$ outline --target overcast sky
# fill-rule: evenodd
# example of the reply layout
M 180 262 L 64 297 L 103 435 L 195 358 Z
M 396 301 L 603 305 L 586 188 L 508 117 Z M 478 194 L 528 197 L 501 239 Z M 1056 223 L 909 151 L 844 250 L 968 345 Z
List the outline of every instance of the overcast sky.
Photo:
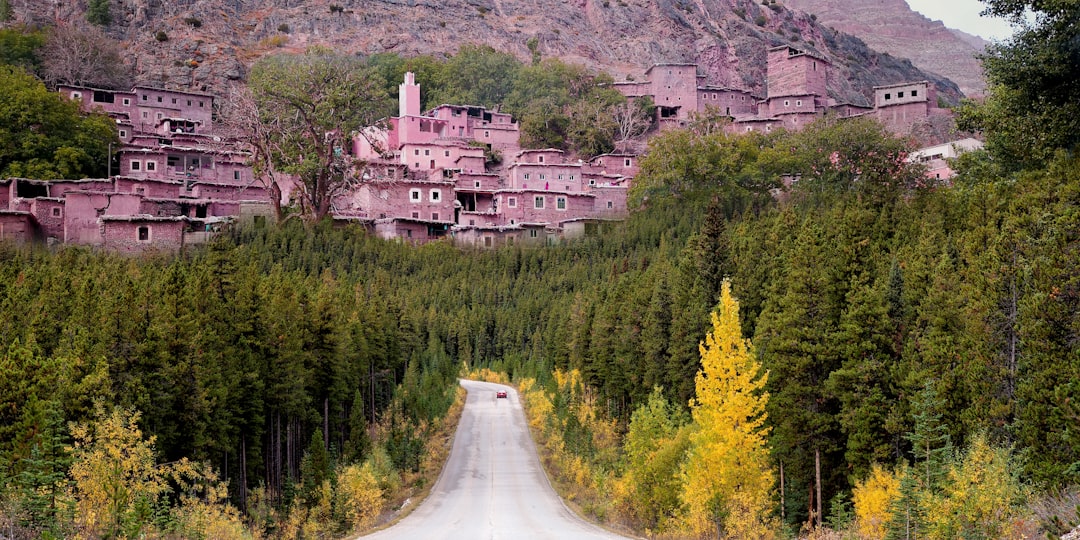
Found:
M 910 7 L 933 20 L 942 20 L 947 27 L 958 29 L 968 33 L 981 36 L 987 39 L 1005 39 L 1012 34 L 1011 26 L 1003 19 L 983 17 L 979 15 L 986 7 L 980 0 L 907 0 Z

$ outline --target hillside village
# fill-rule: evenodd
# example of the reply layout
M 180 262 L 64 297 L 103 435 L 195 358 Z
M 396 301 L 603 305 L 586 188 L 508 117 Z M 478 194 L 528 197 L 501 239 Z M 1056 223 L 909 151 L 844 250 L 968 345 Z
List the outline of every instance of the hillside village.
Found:
M 354 136 L 350 153 L 363 164 L 352 189 L 333 200 L 332 218 L 339 223 L 357 223 L 379 237 L 417 243 L 446 238 L 461 246 L 491 247 L 511 243 L 545 243 L 592 233 L 600 222 L 624 218 L 627 211 L 627 191 L 638 171 L 638 156 L 632 153 L 609 153 L 581 161 L 559 149 L 522 149 L 519 126 L 511 115 L 479 106 L 446 103 L 422 113 L 419 86 L 411 72 L 399 86 L 399 113 L 382 128 L 373 126 Z M 170 250 L 207 241 L 223 224 L 239 220 L 263 222 L 273 216 L 268 191 L 249 165 L 250 151 L 220 134 L 214 123 L 214 95 L 139 87 L 123 92 L 62 85 L 57 90 L 89 111 L 100 110 L 114 119 L 120 141 L 118 170 L 107 178 L 41 181 L 12 178 L 0 180 L 0 238 L 92 245 L 123 252 L 138 252 L 149 248 Z M 655 123 L 659 131 L 684 127 L 701 113 L 729 118 L 726 129 L 734 133 L 797 130 L 826 114 L 844 117 L 873 116 L 896 134 L 909 135 L 950 115 L 938 107 L 933 85 L 926 81 L 875 87 L 873 108 L 839 102 L 828 97 L 830 63 L 825 58 L 787 45 L 768 50 L 766 97 L 745 90 L 708 85 L 694 63 L 659 63 L 645 71 L 643 80 L 613 83 L 626 98 L 650 98 L 655 105 Z M 282 205 L 289 204 L 291 188 L 282 188 Z

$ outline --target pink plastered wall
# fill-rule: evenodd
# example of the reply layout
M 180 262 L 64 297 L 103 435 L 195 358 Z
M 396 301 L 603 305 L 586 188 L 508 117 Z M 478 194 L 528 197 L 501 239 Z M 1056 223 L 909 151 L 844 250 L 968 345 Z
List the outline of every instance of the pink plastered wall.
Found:
M 106 248 L 122 253 L 137 253 L 145 251 L 162 249 L 167 250 L 179 249 L 183 242 L 183 233 L 186 223 L 182 221 L 145 221 L 103 220 L 102 231 L 103 243 Z M 145 229 L 146 240 L 140 239 L 140 229 Z
M 768 50 L 767 62 L 768 96 L 803 95 L 827 96 L 826 84 L 828 63 L 797 49 L 786 46 L 782 46 Z

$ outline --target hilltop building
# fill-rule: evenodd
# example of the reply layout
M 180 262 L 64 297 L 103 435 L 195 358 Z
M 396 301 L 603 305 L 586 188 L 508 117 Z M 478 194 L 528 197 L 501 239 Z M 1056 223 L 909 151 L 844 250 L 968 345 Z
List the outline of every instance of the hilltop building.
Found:
M 628 98 L 649 96 L 656 105 L 656 118 L 661 129 L 685 126 L 695 113 L 703 113 L 710 109 L 732 120 L 728 129 L 732 132 L 767 132 L 777 129 L 797 130 L 829 112 L 845 117 L 871 115 L 877 118 L 891 131 L 898 134 L 909 134 L 918 125 L 929 121 L 930 117 L 948 115 L 947 111 L 938 108 L 933 86 L 924 81 L 876 87 L 873 107 L 838 102 L 828 97 L 827 84 L 831 63 L 821 56 L 789 46 L 780 46 L 767 50 L 766 96 L 758 97 L 745 90 L 705 85 L 705 77 L 698 74 L 696 64 L 657 64 L 645 71 L 645 80 L 614 83 L 614 87 Z
M 422 242 L 451 236 L 459 244 L 489 247 L 517 241 L 526 243 L 547 242 L 559 237 L 584 234 L 591 224 L 626 216 L 626 192 L 630 181 L 637 171 L 637 155 L 611 154 L 596 157 L 587 162 L 567 159 L 563 151 L 557 149 L 523 150 L 519 144 L 519 126 L 509 115 L 477 106 L 441 105 L 425 113 L 420 113 L 420 88 L 411 72 L 406 74 L 399 88 L 399 116 L 388 119 L 389 129 L 370 127 L 354 139 L 353 155 L 367 163 L 360 187 L 335 201 L 335 218 L 363 222 L 380 237 Z
M 568 159 L 560 149 L 522 150 L 519 144 L 519 126 L 510 115 L 478 106 L 441 105 L 423 114 L 420 110 L 420 88 L 411 72 L 399 87 L 399 116 L 388 119 L 386 128 L 370 126 L 355 137 L 351 153 L 365 164 L 356 188 L 334 200 L 331 216 L 340 223 L 357 222 L 380 237 L 419 243 L 448 237 L 463 245 L 489 247 L 512 242 L 541 243 L 586 233 L 600 222 L 625 217 L 627 186 L 637 171 L 637 155 L 607 154 L 585 161 Z M 222 224 L 240 219 L 264 220 L 271 212 L 267 191 L 254 177 L 246 147 L 214 135 L 212 95 L 138 87 L 122 92 L 62 85 L 58 91 L 67 98 L 81 102 L 84 110 L 101 110 L 115 120 L 120 143 L 115 173 L 104 179 L 40 181 L 13 178 L 0 180 L 0 239 L 39 240 L 95 245 L 127 253 L 151 249 L 173 249 L 206 241 Z M 292 186 L 284 186 L 283 203 L 287 202 Z
M 185 245 L 205 242 L 222 224 L 243 217 L 262 220 L 271 213 L 266 190 L 255 182 L 247 162 L 248 152 L 213 135 L 213 95 L 140 87 L 124 92 L 62 85 L 58 90 L 64 97 L 81 102 L 84 111 L 101 110 L 115 120 L 121 146 L 115 150 L 119 160 L 114 174 L 104 179 L 38 181 L 14 178 L 0 179 L 0 239 L 34 240 L 95 245 L 122 252 L 136 252 L 148 249 L 177 249 Z

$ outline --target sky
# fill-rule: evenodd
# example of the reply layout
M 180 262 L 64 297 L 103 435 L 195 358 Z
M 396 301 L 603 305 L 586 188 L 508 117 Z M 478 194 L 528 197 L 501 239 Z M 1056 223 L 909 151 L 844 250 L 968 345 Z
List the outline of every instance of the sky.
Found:
M 932 20 L 942 20 L 947 27 L 953 28 L 991 40 L 995 39 L 1002 40 L 1009 37 L 1012 33 L 1011 27 L 1004 19 L 984 17 L 979 15 L 986 7 L 980 0 L 907 0 L 909 6 Z

